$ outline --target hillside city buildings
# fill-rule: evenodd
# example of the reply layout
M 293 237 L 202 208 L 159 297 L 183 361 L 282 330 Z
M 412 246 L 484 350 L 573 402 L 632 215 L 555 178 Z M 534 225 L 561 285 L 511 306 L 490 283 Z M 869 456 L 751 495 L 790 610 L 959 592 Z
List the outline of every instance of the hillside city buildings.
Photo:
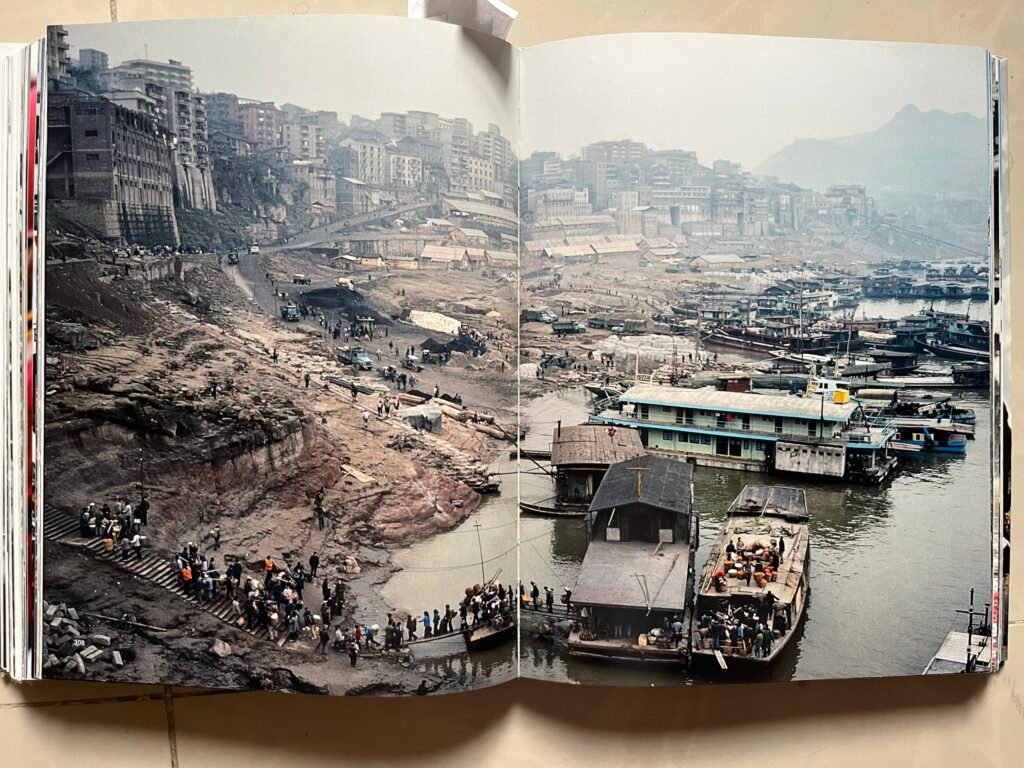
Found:
M 605 233 L 707 237 L 751 237 L 786 234 L 812 229 L 864 229 L 874 214 L 873 201 L 862 185 L 831 186 L 822 193 L 746 172 L 737 163 L 719 158 L 709 167 L 700 163 L 695 152 L 680 149 L 654 150 L 638 141 L 625 140 L 596 142 L 581 148 L 577 156 L 566 158 L 553 151 L 536 151 L 520 163 L 525 215 L 535 232 L 558 231 L 572 234 Z
M 103 239 L 116 243 L 178 244 L 178 219 L 186 212 L 218 212 L 218 189 L 231 205 L 234 179 L 259 178 L 297 214 L 298 226 L 312 226 L 402 203 L 453 195 L 468 203 L 513 212 L 517 201 L 517 160 L 509 139 L 493 124 L 478 132 L 468 119 L 421 111 L 385 112 L 375 119 L 355 115 L 346 125 L 334 111 L 309 109 L 226 92 L 199 93 L 187 62 L 134 59 L 112 65 L 105 51 L 81 48 L 73 61 L 66 32 L 58 26 L 49 28 L 52 120 L 49 160 L 58 163 L 61 182 L 47 189 L 53 211 L 83 216 Z M 492 216 L 507 230 L 506 213 Z M 111 141 L 91 141 L 108 135 Z

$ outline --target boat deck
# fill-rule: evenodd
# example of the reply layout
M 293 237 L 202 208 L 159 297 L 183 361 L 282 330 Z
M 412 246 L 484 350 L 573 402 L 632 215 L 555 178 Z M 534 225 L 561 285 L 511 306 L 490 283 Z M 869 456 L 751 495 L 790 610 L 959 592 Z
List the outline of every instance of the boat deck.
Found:
M 661 647 L 653 645 L 643 645 L 630 639 L 601 639 L 582 640 L 578 629 L 569 634 L 568 645 L 572 655 L 597 657 L 623 661 L 652 661 L 668 663 L 683 663 L 687 656 L 686 640 L 677 647 Z
M 951 631 L 925 670 L 924 674 L 951 674 L 964 672 L 967 666 L 968 632 Z M 977 671 L 985 671 L 991 666 L 991 638 L 985 635 L 974 634 L 971 643 L 972 654 L 978 654 Z
M 699 588 L 699 597 L 725 599 L 739 597 L 759 599 L 769 591 L 783 603 L 791 603 L 804 576 L 809 542 L 809 536 L 804 495 L 801 489 L 772 486 L 748 486 L 730 508 L 727 520 L 715 543 L 702 573 Z M 724 591 L 718 591 L 713 584 L 713 576 L 720 569 L 728 572 L 729 555 L 725 550 L 730 540 L 738 546 L 741 539 L 749 552 L 751 543 L 762 544 L 767 559 L 768 540 L 777 541 L 781 536 L 785 545 L 785 553 L 780 562 L 775 581 L 769 581 L 762 587 L 752 580 L 748 586 L 746 579 L 727 578 Z

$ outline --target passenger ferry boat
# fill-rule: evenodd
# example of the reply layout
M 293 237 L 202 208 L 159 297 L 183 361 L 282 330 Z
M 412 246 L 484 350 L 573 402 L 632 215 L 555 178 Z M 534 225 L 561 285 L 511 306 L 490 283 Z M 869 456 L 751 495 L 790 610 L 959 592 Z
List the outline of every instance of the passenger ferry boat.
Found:
M 698 631 L 692 636 L 691 660 L 715 660 L 720 669 L 725 671 L 745 666 L 767 666 L 774 662 L 796 634 L 796 630 L 803 618 L 809 591 L 809 528 L 805 495 L 802 489 L 778 486 L 747 485 L 731 505 L 727 518 L 710 552 L 700 578 L 695 614 L 699 619 Z M 776 570 L 772 566 L 780 538 L 785 544 Z M 761 632 L 770 632 L 771 642 L 755 646 Z

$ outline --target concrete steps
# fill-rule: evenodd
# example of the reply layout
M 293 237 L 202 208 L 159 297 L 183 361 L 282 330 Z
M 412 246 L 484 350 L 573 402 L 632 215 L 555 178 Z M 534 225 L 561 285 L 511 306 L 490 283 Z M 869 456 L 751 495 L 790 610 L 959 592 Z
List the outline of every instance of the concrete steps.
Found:
M 141 558 L 131 553 L 123 559 L 117 549 L 110 553 L 106 552 L 101 539 L 94 538 L 84 539 L 79 537 L 78 516 L 49 505 L 45 505 L 43 519 L 44 538 L 69 544 L 88 552 L 99 560 L 105 561 L 140 578 L 144 579 L 172 593 L 178 597 L 202 609 L 222 621 L 261 639 L 268 639 L 270 633 L 262 627 L 252 629 L 239 626 L 230 600 L 221 594 L 212 602 L 197 599 L 194 595 L 186 595 L 169 557 L 144 551 Z

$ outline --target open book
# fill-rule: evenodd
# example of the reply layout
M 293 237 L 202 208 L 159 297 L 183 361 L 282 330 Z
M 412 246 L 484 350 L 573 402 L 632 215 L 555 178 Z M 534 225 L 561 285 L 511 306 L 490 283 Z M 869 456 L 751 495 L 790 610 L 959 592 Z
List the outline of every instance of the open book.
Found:
M 637 34 L 572 40 L 525 49 L 446 25 L 388 18 L 299 16 L 52 27 L 43 43 L 9 52 L 2 62 L 4 319 L 3 666 L 14 676 L 378 695 L 455 692 L 521 677 L 585 684 L 656 685 L 996 671 L 1004 659 L 1009 520 L 1007 245 L 1002 63 L 980 48 L 705 35 Z

